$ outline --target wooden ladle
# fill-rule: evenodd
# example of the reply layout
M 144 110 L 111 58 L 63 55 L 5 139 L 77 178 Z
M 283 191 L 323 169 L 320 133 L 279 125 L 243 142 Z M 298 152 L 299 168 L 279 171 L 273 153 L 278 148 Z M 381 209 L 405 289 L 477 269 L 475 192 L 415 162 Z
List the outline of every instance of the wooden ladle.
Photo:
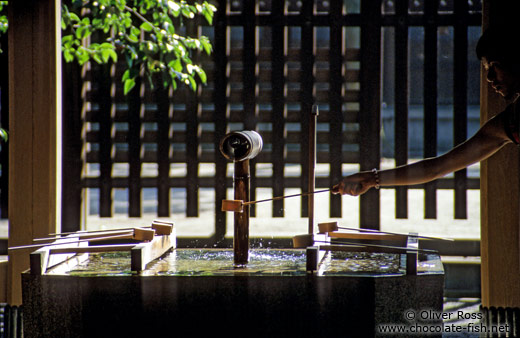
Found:
M 244 202 L 243 200 L 222 200 L 222 206 L 221 210 L 224 211 L 237 212 L 241 213 L 244 209 L 244 206 L 250 205 L 262 202 L 277 200 L 287 198 L 300 196 L 304 196 L 318 193 L 330 191 L 332 189 L 325 189 L 323 190 L 319 190 L 311 192 L 308 192 L 297 194 L 282 196 L 266 199 L 261 200 Z
M 325 223 L 319 223 L 318 225 L 319 233 L 322 234 L 329 232 L 337 231 L 341 229 L 345 230 L 349 230 L 361 232 L 366 232 L 384 234 L 392 235 L 411 236 L 410 234 L 399 233 L 382 231 L 370 229 L 356 228 L 343 227 L 339 227 L 337 222 L 327 222 Z M 453 241 L 453 239 L 433 237 L 427 236 L 411 235 L 414 237 L 425 239 L 436 240 Z

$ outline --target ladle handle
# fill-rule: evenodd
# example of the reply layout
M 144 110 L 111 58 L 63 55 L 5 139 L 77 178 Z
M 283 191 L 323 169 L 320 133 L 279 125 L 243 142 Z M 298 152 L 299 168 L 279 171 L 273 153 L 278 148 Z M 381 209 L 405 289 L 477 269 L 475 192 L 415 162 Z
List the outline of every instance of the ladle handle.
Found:
M 437 240 L 450 241 L 454 241 L 454 239 L 437 237 L 426 236 L 418 235 L 412 235 L 403 233 L 389 232 L 372 229 L 357 228 L 345 227 L 338 227 L 338 229 L 348 230 L 352 230 L 361 232 L 378 233 L 394 235 L 401 235 L 420 238 L 425 239 Z
M 330 188 L 328 189 L 321 190 L 310 192 L 308 192 L 297 194 L 282 196 L 275 197 L 267 199 L 254 201 L 244 202 L 243 205 L 249 205 L 258 203 L 263 202 L 276 200 L 283 199 L 291 197 L 303 196 L 310 195 L 317 193 L 326 192 L 331 190 Z
M 38 248 L 50 246 L 69 244 L 73 244 L 85 242 L 90 242 L 108 240 L 128 239 L 132 239 L 133 235 L 131 232 L 127 234 L 122 234 L 110 236 L 98 237 L 87 239 L 83 239 L 73 240 L 67 241 L 36 244 L 22 245 L 21 246 L 9 247 L 8 250 L 14 250 L 32 248 Z

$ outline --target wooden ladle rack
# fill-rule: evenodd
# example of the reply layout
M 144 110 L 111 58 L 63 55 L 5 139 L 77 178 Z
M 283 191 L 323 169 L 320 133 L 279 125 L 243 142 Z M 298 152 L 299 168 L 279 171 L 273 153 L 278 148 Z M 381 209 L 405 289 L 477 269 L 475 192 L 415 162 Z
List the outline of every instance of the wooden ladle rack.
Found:
M 419 249 L 419 239 L 452 240 L 433 237 L 419 236 L 416 234 L 407 234 L 380 232 L 376 231 L 370 232 L 364 232 L 359 229 L 356 231 L 345 231 L 340 229 L 335 222 L 318 224 L 321 233 L 300 235 L 293 237 L 293 247 L 298 248 L 306 248 L 307 252 L 307 271 L 311 272 L 317 271 L 320 263 L 327 252 L 334 251 L 361 252 L 390 253 L 401 254 L 406 255 L 406 274 L 413 275 L 417 274 L 418 256 L 420 253 L 427 254 L 429 253 L 436 254 L 436 250 Z
M 129 251 L 131 260 L 131 271 L 139 272 L 145 269 L 147 264 L 163 255 L 167 252 L 176 247 L 176 239 L 174 223 L 155 221 L 149 227 L 99 231 L 70 233 L 62 237 L 55 237 L 53 243 L 37 244 L 28 246 L 9 248 L 13 250 L 34 246 L 40 248 L 30 254 L 30 274 L 45 274 L 49 269 L 70 259 L 88 253 L 123 251 Z M 34 239 L 35 243 L 40 240 L 48 240 L 49 238 Z

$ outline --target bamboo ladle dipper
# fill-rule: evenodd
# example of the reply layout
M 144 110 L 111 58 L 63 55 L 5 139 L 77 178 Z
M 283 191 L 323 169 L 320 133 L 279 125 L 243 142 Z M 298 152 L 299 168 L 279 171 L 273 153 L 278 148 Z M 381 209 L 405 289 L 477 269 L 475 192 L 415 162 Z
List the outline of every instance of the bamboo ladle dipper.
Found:
M 275 197 L 261 200 L 244 202 L 243 200 L 222 200 L 222 211 L 238 212 L 240 213 L 244 211 L 243 207 L 249 205 L 255 204 L 257 203 L 270 201 L 288 198 L 293 197 L 310 195 L 323 192 L 331 191 L 330 187 L 329 189 L 319 190 L 316 191 L 297 194 L 282 196 Z
M 298 235 L 293 237 L 293 248 L 303 248 L 311 246 L 317 243 L 322 243 L 328 245 L 339 245 L 364 247 L 373 248 L 393 249 L 411 251 L 432 253 L 438 252 L 430 249 L 410 248 L 406 247 L 385 245 L 353 242 L 345 241 L 341 240 L 335 241 L 331 241 L 315 240 L 312 234 L 305 234 L 303 235 Z
M 350 230 L 361 232 L 365 232 L 385 234 L 394 235 L 398 235 L 411 236 L 408 234 L 391 232 L 387 232 L 371 229 L 340 227 L 338 226 L 337 222 L 327 222 L 325 223 L 318 223 L 319 233 L 323 234 L 324 233 L 338 231 L 339 229 Z M 415 237 L 425 239 L 436 240 L 453 241 L 453 239 L 424 236 L 414 235 L 412 236 Z
M 48 235 L 53 237 L 37 239 L 39 240 L 54 239 L 60 236 L 76 234 L 82 235 L 80 234 L 99 233 L 105 233 L 121 231 L 125 232 L 126 231 L 133 231 L 136 227 L 125 227 L 123 228 L 119 228 L 103 229 L 84 231 L 76 231 L 55 233 L 51 233 Z M 174 226 L 174 222 L 169 222 L 158 220 L 153 220 L 151 226 L 138 227 L 143 229 L 150 228 L 156 231 L 155 235 L 170 235 Z
M 63 239 L 62 235 L 78 235 L 78 239 L 86 239 L 100 237 L 112 236 L 121 235 L 125 235 L 132 232 L 137 228 L 132 227 L 128 228 L 109 229 L 101 230 L 83 231 L 56 233 L 52 233 L 50 237 L 36 238 L 32 240 L 36 242 L 41 241 L 46 241 L 59 239 Z M 158 221 L 153 221 L 152 225 L 148 227 L 141 227 L 136 229 L 151 229 L 155 230 L 155 235 L 171 235 L 173 230 L 173 223 L 170 223 Z
M 155 233 L 155 229 L 135 228 L 134 227 L 133 231 L 126 232 L 121 234 L 90 238 L 82 239 L 79 238 L 75 240 L 71 237 L 68 241 L 69 238 L 62 238 L 66 241 L 47 243 L 26 245 L 11 247 L 7 249 L 12 250 L 31 248 L 38 248 L 47 246 L 67 244 L 74 244 L 82 242 L 90 242 L 108 240 L 130 239 L 140 241 L 150 241 L 154 239 Z

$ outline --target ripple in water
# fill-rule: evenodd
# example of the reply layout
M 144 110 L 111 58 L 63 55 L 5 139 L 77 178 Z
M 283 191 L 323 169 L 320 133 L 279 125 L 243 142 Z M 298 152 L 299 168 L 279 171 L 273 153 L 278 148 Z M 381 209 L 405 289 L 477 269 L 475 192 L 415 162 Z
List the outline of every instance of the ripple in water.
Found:
M 194 276 L 217 275 L 306 275 L 306 259 L 305 250 L 297 249 L 252 249 L 249 253 L 249 264 L 239 267 L 235 266 L 233 260 L 233 251 L 229 249 L 176 249 L 163 258 L 156 261 L 149 265 L 142 275 Z M 358 273 L 365 274 L 400 273 L 400 262 L 399 255 L 391 254 L 350 252 L 333 252 L 324 259 L 321 271 L 325 274 Z M 88 260 L 67 273 L 71 275 L 88 276 L 95 275 L 131 275 L 130 266 L 130 254 L 126 252 L 91 254 Z

